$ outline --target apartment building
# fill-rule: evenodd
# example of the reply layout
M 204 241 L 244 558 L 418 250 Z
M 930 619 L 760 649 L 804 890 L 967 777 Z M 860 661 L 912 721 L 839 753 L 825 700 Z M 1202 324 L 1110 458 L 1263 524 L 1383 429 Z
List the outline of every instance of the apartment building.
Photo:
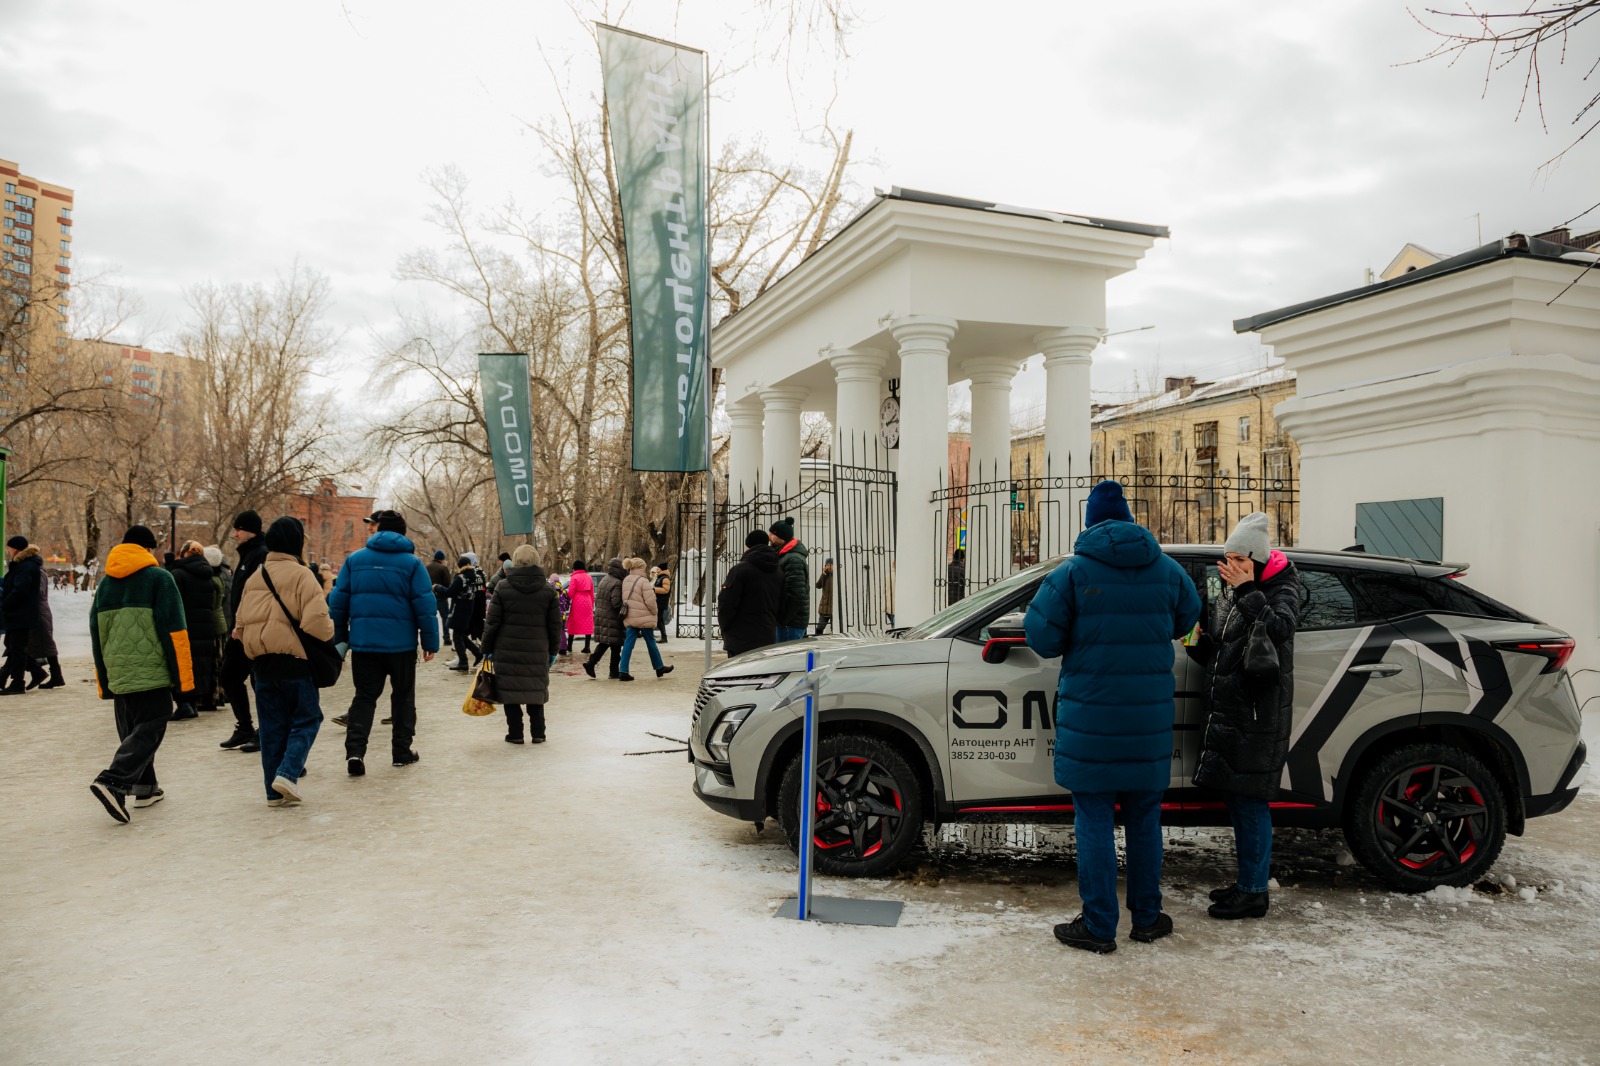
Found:
M 0 177 L 4 191 L 0 214 L 0 291 L 9 305 L 0 320 L 5 324 L 0 353 L 8 369 L 25 370 L 27 359 L 40 359 L 64 349 L 67 342 L 67 315 L 72 272 L 73 190 L 22 174 L 19 163 L 0 158 Z

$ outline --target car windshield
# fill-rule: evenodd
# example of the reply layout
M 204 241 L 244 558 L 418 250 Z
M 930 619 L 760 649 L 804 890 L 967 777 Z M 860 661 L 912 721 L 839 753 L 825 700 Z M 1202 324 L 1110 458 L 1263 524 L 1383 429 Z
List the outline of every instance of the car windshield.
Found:
M 1035 564 L 1001 581 L 975 592 L 905 632 L 902 639 L 910 640 L 927 638 L 941 632 L 952 632 L 962 629 L 974 618 L 982 614 L 995 604 L 1003 601 L 1031 582 L 1036 580 L 1059 564 L 1060 560 L 1056 559 Z

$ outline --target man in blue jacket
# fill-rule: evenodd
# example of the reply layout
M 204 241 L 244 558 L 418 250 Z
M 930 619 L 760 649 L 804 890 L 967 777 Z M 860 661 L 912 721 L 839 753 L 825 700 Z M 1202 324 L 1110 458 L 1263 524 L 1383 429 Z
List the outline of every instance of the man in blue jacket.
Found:
M 335 640 L 349 646 L 355 695 L 345 716 L 347 771 L 352 777 L 365 774 L 364 760 L 376 704 L 387 679 L 390 686 L 393 766 L 400 767 L 419 761 L 413 746 L 416 725 L 415 694 L 416 653 L 420 636 L 424 662 L 432 659 L 440 645 L 433 584 L 406 533 L 404 517 L 392 510 L 378 510 L 366 521 L 377 528 L 364 547 L 346 558 L 329 599 L 330 614 L 335 624 Z
M 1119 917 L 1113 817 L 1120 801 L 1127 841 L 1127 898 L 1134 940 L 1148 943 L 1172 932 L 1171 918 L 1161 912 L 1160 872 L 1163 854 L 1159 803 L 1170 781 L 1174 714 L 1174 640 L 1191 630 L 1202 610 L 1198 592 L 1182 567 L 1163 553 L 1153 534 L 1133 521 L 1119 482 L 1102 481 L 1089 494 L 1084 531 L 1076 538 L 1074 553 L 1046 578 L 1028 608 L 1025 630 L 1028 646 L 1043 657 L 1063 657 L 1057 697 L 1054 775 L 1058 784 L 1072 792 L 1082 915 L 1053 929 L 1060 943 L 1100 953 L 1115 951 Z

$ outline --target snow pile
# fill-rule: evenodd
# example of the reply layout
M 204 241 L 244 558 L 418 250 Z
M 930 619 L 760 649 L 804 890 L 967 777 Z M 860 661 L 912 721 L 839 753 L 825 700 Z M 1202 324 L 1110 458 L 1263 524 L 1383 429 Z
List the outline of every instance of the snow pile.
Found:
M 1478 896 L 1471 886 L 1456 887 L 1440 885 L 1434 888 L 1423 897 L 1442 904 L 1468 904 L 1482 901 L 1482 897 Z

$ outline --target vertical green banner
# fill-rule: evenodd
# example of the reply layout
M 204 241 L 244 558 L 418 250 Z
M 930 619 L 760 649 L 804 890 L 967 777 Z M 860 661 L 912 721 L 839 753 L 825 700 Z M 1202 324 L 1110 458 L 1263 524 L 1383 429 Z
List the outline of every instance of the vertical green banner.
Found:
M 598 23 L 605 96 L 626 242 L 633 369 L 632 468 L 655 471 L 698 471 L 706 468 L 706 392 L 709 289 L 706 196 L 706 58 L 703 52 Z
M 478 355 L 484 412 L 490 444 L 504 535 L 532 535 L 534 522 L 534 511 L 531 472 L 531 413 L 528 358 L 526 354 L 483 354 Z

